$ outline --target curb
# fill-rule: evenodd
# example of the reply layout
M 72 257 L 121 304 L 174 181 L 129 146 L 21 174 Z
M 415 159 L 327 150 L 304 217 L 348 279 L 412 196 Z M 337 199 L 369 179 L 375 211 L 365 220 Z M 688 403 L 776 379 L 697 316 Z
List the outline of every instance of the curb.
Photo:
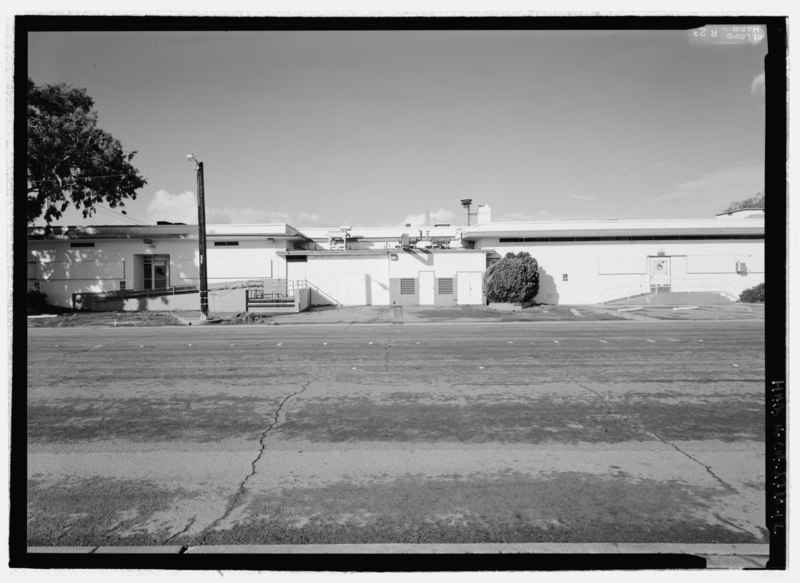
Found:
M 706 559 L 706 568 L 717 569 L 764 569 L 769 557 L 769 544 L 691 544 L 669 543 L 662 544 L 640 543 L 558 543 L 420 544 L 393 543 L 389 544 L 224 545 L 190 546 L 110 546 L 56 547 L 34 546 L 27 549 L 28 554 L 129 554 L 190 555 L 305 554 L 384 554 L 448 554 L 521 554 L 562 555 L 575 554 L 619 555 L 664 554 L 697 556 Z

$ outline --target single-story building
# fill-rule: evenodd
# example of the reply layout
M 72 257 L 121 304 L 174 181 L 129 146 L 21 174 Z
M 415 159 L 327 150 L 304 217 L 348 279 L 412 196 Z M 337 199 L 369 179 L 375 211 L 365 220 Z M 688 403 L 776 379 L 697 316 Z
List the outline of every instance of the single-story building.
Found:
M 287 224 L 235 225 L 209 225 L 206 230 L 211 311 L 245 310 L 254 294 L 276 297 L 293 296 L 296 289 L 309 289 L 309 304 L 368 305 L 467 305 L 484 303 L 483 276 L 487 265 L 510 252 L 528 251 L 540 264 L 540 290 L 536 302 L 555 304 L 595 304 L 641 294 L 672 291 L 714 292 L 733 300 L 745 289 L 764 281 L 764 213 L 760 208 L 722 214 L 713 219 L 675 220 L 613 220 L 511 223 L 491 221 L 490 209 L 485 204 L 479 208 L 477 224 L 381 228 L 342 227 L 337 229 L 293 227 Z M 112 226 L 54 227 L 49 234 L 41 226 L 28 229 L 28 288 L 47 294 L 48 303 L 59 306 L 104 309 L 195 309 L 199 272 L 198 229 L 196 225 L 162 224 L 147 226 Z M 93 302 L 91 298 L 114 299 L 112 303 Z

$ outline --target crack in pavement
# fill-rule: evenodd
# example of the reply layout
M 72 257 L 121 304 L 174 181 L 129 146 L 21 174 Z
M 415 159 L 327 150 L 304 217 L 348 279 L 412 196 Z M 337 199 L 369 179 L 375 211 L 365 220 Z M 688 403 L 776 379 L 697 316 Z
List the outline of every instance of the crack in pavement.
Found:
M 716 480 L 727 492 L 737 492 L 737 490 L 731 486 L 716 474 L 712 470 L 710 467 L 672 443 L 661 437 L 652 431 L 645 429 L 643 423 L 631 415 L 620 413 L 613 413 L 620 415 L 624 423 L 634 430 L 643 433 L 672 448 L 690 460 L 704 468 L 706 472 Z M 616 408 L 603 394 L 585 385 L 576 379 L 571 378 L 567 372 L 566 379 L 573 382 L 583 389 L 590 392 L 600 398 L 613 412 Z
M 273 422 L 267 426 L 261 434 L 259 441 L 260 448 L 258 454 L 251 463 L 251 469 L 249 473 L 240 483 L 231 501 L 222 516 L 216 519 L 202 531 L 203 533 L 199 540 L 198 544 L 201 544 L 211 533 L 212 529 L 230 515 L 233 510 L 239 505 L 240 500 L 246 489 L 247 482 L 256 474 L 256 467 L 266 450 L 266 438 L 271 431 L 278 423 L 280 414 L 283 408 L 289 399 L 304 392 L 315 380 L 310 380 L 303 383 L 302 388 L 298 391 L 291 393 L 284 398 L 276 409 L 273 416 Z
M 392 328 L 387 328 L 387 336 L 385 349 L 384 356 L 384 372 L 387 373 L 389 372 L 389 356 L 391 345 L 391 336 Z
M 161 544 L 161 546 L 167 545 L 171 541 L 181 535 L 186 533 L 190 527 L 194 524 L 197 519 L 195 515 L 189 522 L 182 530 L 170 536 L 164 540 Z

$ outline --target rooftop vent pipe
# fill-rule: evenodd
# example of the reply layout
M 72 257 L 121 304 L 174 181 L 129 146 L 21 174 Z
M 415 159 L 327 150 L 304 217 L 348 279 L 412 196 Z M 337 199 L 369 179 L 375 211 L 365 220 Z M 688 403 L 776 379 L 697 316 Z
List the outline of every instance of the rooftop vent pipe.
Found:
M 470 226 L 470 210 L 472 199 L 462 199 L 461 202 L 463 209 L 464 207 L 465 223 L 466 226 Z

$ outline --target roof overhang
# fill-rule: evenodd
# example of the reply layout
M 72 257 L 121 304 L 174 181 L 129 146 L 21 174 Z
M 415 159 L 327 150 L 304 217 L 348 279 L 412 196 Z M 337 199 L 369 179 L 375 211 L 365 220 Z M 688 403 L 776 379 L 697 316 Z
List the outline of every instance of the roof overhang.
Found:
M 483 249 L 425 249 L 413 248 L 409 249 L 397 248 L 392 249 L 332 250 L 278 250 L 276 255 L 283 256 L 305 256 L 334 257 L 359 256 L 373 256 L 396 255 L 401 253 L 414 254 L 435 254 L 458 253 L 462 254 L 473 253 L 478 253 L 485 254 L 489 250 Z
M 109 226 L 90 226 L 52 227 L 50 233 L 46 233 L 44 227 L 28 227 L 28 239 L 33 240 L 109 239 L 199 239 L 198 225 L 175 225 L 119 226 L 111 225 Z M 280 224 L 248 225 L 207 225 L 206 236 L 210 238 L 255 238 L 262 239 L 266 238 L 296 240 L 305 240 L 305 237 L 290 225 Z
M 488 238 L 527 237 L 538 238 L 607 237 L 644 235 L 651 236 L 708 235 L 741 235 L 764 236 L 764 222 L 756 219 L 746 220 L 702 219 L 704 220 L 643 221 L 566 222 L 560 223 L 490 223 L 465 229 L 463 239 L 468 240 L 476 240 Z

